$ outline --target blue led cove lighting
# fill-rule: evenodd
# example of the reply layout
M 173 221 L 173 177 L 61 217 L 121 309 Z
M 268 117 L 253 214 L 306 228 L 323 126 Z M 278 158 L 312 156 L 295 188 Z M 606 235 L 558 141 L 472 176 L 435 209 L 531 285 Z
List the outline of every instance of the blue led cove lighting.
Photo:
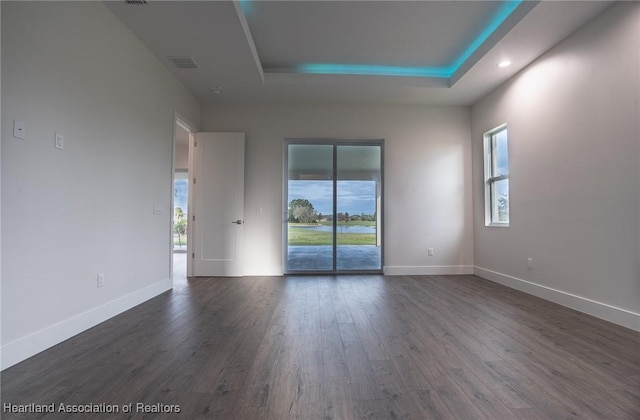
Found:
M 244 14 L 247 15 L 251 14 L 253 12 L 253 8 L 252 1 L 250 0 L 238 0 L 239 3 L 241 8 L 242 8 Z
M 470 44 L 456 60 L 451 65 L 443 67 L 415 67 L 372 65 L 344 64 L 318 63 L 310 63 L 298 65 L 295 70 L 300 73 L 310 74 L 355 75 L 388 76 L 415 77 L 442 78 L 451 78 L 456 72 L 500 26 L 524 0 L 513 0 L 504 2 L 500 7 L 488 25 Z
M 393 66 L 371 65 L 357 65 L 335 64 L 303 64 L 296 67 L 296 70 L 301 73 L 316 74 L 362 75 L 393 76 L 416 77 L 425 77 L 446 78 L 451 76 L 447 68 L 427 67 L 413 67 Z

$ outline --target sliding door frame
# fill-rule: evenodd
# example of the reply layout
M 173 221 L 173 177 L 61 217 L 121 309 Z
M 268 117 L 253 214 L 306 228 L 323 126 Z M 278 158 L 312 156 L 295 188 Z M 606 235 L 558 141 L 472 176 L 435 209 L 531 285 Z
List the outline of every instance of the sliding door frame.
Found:
M 283 252 L 282 257 L 283 270 L 284 274 L 306 275 L 327 274 L 383 274 L 385 249 L 384 226 L 385 209 L 384 202 L 384 154 L 384 139 L 339 139 L 317 138 L 285 138 L 283 150 L 283 198 L 282 202 L 283 208 L 282 248 Z M 332 217 L 333 235 L 332 258 L 333 266 L 332 270 L 307 270 L 301 271 L 288 269 L 288 194 L 289 172 L 289 145 L 329 145 L 333 147 L 332 177 L 333 189 L 333 210 Z M 337 265 L 337 197 L 338 167 L 337 163 L 339 146 L 380 146 L 380 209 L 379 222 L 376 226 L 376 235 L 380 234 L 380 269 L 346 269 L 338 270 Z

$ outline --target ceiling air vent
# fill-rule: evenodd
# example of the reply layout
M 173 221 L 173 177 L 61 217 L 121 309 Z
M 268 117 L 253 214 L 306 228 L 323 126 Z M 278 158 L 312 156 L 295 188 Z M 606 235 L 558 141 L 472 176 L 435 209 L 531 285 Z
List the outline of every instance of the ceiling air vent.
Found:
M 191 57 L 168 57 L 174 64 L 177 68 L 184 69 L 195 69 L 199 68 L 199 67 Z
M 129 5 L 144 5 L 148 3 L 147 0 L 124 0 L 125 3 Z

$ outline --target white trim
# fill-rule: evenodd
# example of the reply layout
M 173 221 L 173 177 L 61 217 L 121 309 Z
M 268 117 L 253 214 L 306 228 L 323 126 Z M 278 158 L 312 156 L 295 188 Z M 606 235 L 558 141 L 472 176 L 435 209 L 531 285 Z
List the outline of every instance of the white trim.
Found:
M 193 190 L 191 182 L 193 174 L 193 157 L 194 137 L 198 130 L 197 126 L 184 117 L 176 110 L 174 110 L 174 127 L 173 138 L 172 159 L 171 168 L 172 166 L 170 191 L 171 199 L 170 224 L 170 272 L 173 279 L 173 239 L 174 203 L 175 165 L 176 131 L 178 126 L 189 132 L 188 181 L 188 214 L 193 208 Z M 191 255 L 193 248 L 193 234 L 192 229 L 193 225 L 187 219 L 187 254 Z M 193 270 L 193 259 L 188 257 L 187 260 L 187 277 L 191 277 Z
M 43 351 L 97 325 L 160 294 L 172 289 L 172 278 L 165 278 L 145 288 L 121 297 L 97 307 L 18 339 L 2 346 L 1 350 L 1 369 L 3 370 Z
M 485 227 L 494 227 L 503 228 L 507 228 L 509 227 L 509 223 L 505 223 L 493 222 L 492 223 L 486 224 Z
M 394 276 L 395 275 L 455 275 L 474 274 L 474 266 L 470 265 L 451 265 L 449 266 L 385 266 L 383 269 L 384 275 Z
M 494 176 L 494 158 L 495 154 L 493 138 L 498 133 L 504 131 L 508 131 L 507 123 L 504 123 L 488 131 L 483 134 L 484 177 L 484 199 L 485 227 L 509 227 L 509 222 L 504 222 L 494 221 L 493 207 L 492 186 L 497 180 L 504 179 L 509 179 L 508 175 Z M 507 149 L 508 147 L 508 138 L 507 140 Z
M 188 217 L 192 217 L 190 222 L 187 218 L 187 269 L 186 271 L 187 277 L 193 276 L 193 266 L 194 262 L 193 253 L 195 248 L 194 245 L 194 228 L 193 217 L 195 214 L 194 186 L 192 181 L 194 178 L 195 148 L 195 141 L 196 131 L 189 131 L 189 138 L 188 161 L 188 197 L 187 201 Z
M 584 313 L 622 326 L 640 332 L 640 314 L 624 309 L 562 291 L 504 274 L 480 267 L 476 266 L 474 269 L 474 274 L 480 277 L 541 298 L 561 305 Z
M 243 272 L 245 276 L 283 276 L 284 274 L 283 267 L 280 265 L 258 265 L 254 266 L 245 266 Z
M 178 113 L 174 110 L 173 130 L 172 137 L 171 169 L 171 179 L 169 192 L 170 196 L 169 227 L 169 248 L 170 252 L 169 265 L 170 263 L 169 272 L 173 283 L 173 276 L 174 268 L 173 264 L 174 234 L 174 220 L 175 216 L 174 212 L 175 204 L 175 199 L 174 195 L 175 187 L 175 175 L 176 167 L 175 162 L 176 158 L 177 132 L 178 127 L 184 127 L 184 125 L 181 121 Z
M 198 131 L 198 127 L 186 118 L 181 115 L 177 110 L 174 110 L 174 119 L 175 123 L 180 125 L 185 129 L 188 131 L 192 132 L 196 132 Z M 175 127 L 174 125 L 174 129 L 175 131 Z

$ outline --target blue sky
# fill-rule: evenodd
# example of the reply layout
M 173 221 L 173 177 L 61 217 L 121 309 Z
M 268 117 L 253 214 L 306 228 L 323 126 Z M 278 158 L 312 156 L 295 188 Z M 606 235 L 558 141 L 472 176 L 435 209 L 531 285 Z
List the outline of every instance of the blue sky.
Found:
M 508 175 L 509 171 L 508 166 L 508 156 L 507 133 L 506 129 L 496 134 L 495 139 L 496 144 L 497 168 L 497 173 L 493 176 L 504 175 Z
M 376 185 L 375 181 L 338 181 L 338 212 L 347 212 L 351 214 L 375 214 L 375 191 Z M 289 196 L 288 201 L 298 198 L 307 199 L 312 203 L 317 212 L 326 215 L 332 214 L 333 185 L 333 181 L 307 181 L 293 180 L 289 182 Z M 188 189 L 187 180 L 175 180 L 175 187 L 178 193 L 174 198 L 174 205 L 181 208 L 186 215 L 187 213 L 187 193 Z
M 351 214 L 374 214 L 376 207 L 375 193 L 376 185 L 376 181 L 337 181 L 338 197 L 338 212 L 347 212 Z M 332 203 L 333 197 L 333 180 L 323 181 L 289 180 L 288 202 L 298 198 L 309 200 L 312 204 L 318 213 L 328 215 L 333 213 Z
M 184 215 L 188 213 L 187 209 L 188 185 L 188 180 L 184 179 L 176 179 L 174 186 L 177 191 L 177 195 L 174 196 L 174 207 L 180 207 L 183 211 Z

